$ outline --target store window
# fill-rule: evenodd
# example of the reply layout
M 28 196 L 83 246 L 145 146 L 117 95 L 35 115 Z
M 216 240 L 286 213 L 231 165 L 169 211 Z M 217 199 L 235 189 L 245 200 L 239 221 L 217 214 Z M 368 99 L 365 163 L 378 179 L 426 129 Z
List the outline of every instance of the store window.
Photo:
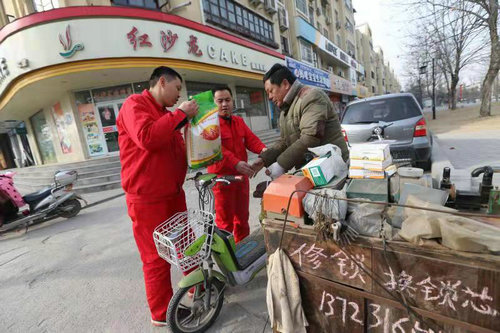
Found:
M 98 156 L 106 153 L 105 146 L 105 139 L 98 121 L 93 101 L 91 96 L 90 91 L 75 92 L 75 97 L 80 123 L 82 127 L 83 135 L 86 141 L 88 150 L 90 156 Z
M 304 61 L 310 64 L 314 65 L 313 51 L 312 46 L 308 43 L 302 40 L 300 40 L 301 57 L 302 61 Z
M 43 109 L 30 118 L 31 122 L 43 164 L 52 163 L 57 163 L 57 159 L 53 143 L 53 138 L 50 126 L 47 122 L 44 114 Z
M 149 83 L 149 81 L 143 81 L 145 82 L 141 82 L 135 83 L 133 85 L 133 89 L 134 93 L 139 94 L 141 94 L 145 89 L 149 89 L 150 88 Z
M 235 113 L 243 118 L 250 129 L 254 132 L 262 131 L 270 129 L 270 121 L 267 108 L 267 103 L 264 90 L 262 89 L 247 87 L 236 87 L 236 92 Z
M 267 45 L 276 48 L 280 47 L 274 39 L 273 23 L 247 8 L 231 0 L 203 0 L 203 7 L 206 21 Z
M 92 90 L 92 95 L 95 103 L 111 101 L 122 100 L 126 98 L 133 93 L 132 86 L 131 84 L 124 85 L 102 88 Z

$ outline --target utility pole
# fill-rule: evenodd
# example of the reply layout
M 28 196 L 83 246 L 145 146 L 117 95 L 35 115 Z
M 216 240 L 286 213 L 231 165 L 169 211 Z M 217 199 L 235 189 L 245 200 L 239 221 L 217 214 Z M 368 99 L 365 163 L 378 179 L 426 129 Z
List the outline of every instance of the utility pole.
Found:
M 437 119 L 436 118 L 436 109 L 435 86 L 435 60 L 433 56 L 432 61 L 432 106 L 433 120 Z

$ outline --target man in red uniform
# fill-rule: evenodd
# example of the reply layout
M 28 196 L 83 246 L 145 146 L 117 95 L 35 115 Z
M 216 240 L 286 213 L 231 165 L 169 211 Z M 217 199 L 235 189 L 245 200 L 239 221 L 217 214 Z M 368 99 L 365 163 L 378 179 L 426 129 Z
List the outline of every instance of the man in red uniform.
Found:
M 229 185 L 218 184 L 214 189 L 216 216 L 216 223 L 218 227 L 233 233 L 235 242 L 239 242 L 249 234 L 249 177 L 253 176 L 255 172 L 248 163 L 247 149 L 257 154 L 261 153 L 265 149 L 265 145 L 261 141 L 247 126 L 242 118 L 238 116 L 232 115 L 233 107 L 233 102 L 232 93 L 229 87 L 222 87 L 213 89 L 214 95 L 214 100 L 218 107 L 221 135 L 223 159 L 207 168 L 209 173 L 215 173 L 219 175 L 244 175 L 243 182 L 236 182 Z
M 182 188 L 187 171 L 186 152 L 185 145 L 180 130 L 198 111 L 198 106 L 195 101 L 183 102 L 173 113 L 165 109 L 174 105 L 178 102 L 182 79 L 177 72 L 167 67 L 158 67 L 153 72 L 150 79 L 150 89 L 131 96 L 125 101 L 120 111 L 117 121 L 120 151 L 122 185 L 125 192 L 129 215 L 133 223 L 133 232 L 143 265 L 146 294 L 151 313 L 152 324 L 156 326 L 165 326 L 167 308 L 173 293 L 170 277 L 170 265 L 158 256 L 153 237 L 154 228 L 176 213 L 186 210 L 185 194 Z

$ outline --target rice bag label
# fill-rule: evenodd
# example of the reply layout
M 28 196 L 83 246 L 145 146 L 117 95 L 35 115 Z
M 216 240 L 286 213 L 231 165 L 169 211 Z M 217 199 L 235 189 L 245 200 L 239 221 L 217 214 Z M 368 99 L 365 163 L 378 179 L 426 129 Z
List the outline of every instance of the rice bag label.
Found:
M 212 91 L 207 91 L 194 96 L 193 99 L 196 100 L 199 106 L 199 111 L 197 114 L 185 128 L 185 134 L 188 160 L 188 164 L 191 169 L 196 169 L 205 167 L 217 161 L 222 159 L 220 128 L 217 106 L 214 101 Z

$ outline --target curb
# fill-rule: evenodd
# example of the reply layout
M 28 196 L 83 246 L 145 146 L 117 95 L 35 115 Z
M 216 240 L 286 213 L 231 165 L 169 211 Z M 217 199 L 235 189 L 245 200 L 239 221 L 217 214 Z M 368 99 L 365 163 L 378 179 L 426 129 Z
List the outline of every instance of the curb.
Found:
M 82 210 L 93 207 L 94 206 L 101 204 L 106 202 L 120 197 L 125 195 L 125 193 L 119 193 L 121 194 L 114 195 L 110 197 L 103 199 L 100 200 L 87 205 L 83 207 L 82 206 Z

